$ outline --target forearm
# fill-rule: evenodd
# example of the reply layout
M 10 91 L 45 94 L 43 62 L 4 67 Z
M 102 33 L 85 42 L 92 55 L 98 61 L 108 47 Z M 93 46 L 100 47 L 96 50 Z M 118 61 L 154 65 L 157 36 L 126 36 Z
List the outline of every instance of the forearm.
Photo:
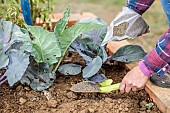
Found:
M 127 0 L 127 5 L 126 6 L 131 9 L 132 9 L 136 12 L 141 15 L 152 5 L 155 0 Z
M 142 62 L 141 61 L 139 66 L 140 66 L 142 71 L 143 71 L 145 75 L 149 73 L 150 74 L 152 74 L 154 72 L 158 74 L 159 75 L 163 75 L 168 71 L 170 70 L 170 29 L 168 29 L 167 32 L 164 33 L 158 41 L 155 49 L 146 56 Z M 145 67 L 140 64 L 144 63 L 148 70 L 148 72 Z

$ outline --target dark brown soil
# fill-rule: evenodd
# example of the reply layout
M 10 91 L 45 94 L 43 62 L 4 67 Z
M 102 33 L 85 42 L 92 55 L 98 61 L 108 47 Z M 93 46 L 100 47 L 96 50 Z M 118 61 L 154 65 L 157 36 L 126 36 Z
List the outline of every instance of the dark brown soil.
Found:
M 142 107 L 142 106 L 151 102 L 153 102 L 152 101 L 144 90 L 136 92 L 131 92 L 128 94 L 120 94 L 118 90 L 114 92 L 109 94 L 93 93 L 74 93 L 70 91 L 70 87 L 74 84 L 78 83 L 82 80 L 81 75 L 75 76 L 64 76 L 57 73 L 58 77 L 53 86 L 47 90 L 43 92 L 36 92 L 30 89 L 30 88 L 26 86 L 22 86 L 21 84 L 17 84 L 13 87 L 9 87 L 8 84 L 5 84 L 0 87 L 0 113 L 161 113 L 155 105 L 151 108 L 146 108 Z M 105 70 L 107 77 L 113 79 L 115 83 L 120 82 L 125 74 L 126 74 L 126 70 L 123 68 L 117 65 L 116 66 L 104 65 L 103 67 Z M 75 60 L 78 58 L 75 54 L 74 56 Z M 77 62 L 79 63 L 80 60 L 79 58 Z M 69 61 L 68 57 L 66 61 Z

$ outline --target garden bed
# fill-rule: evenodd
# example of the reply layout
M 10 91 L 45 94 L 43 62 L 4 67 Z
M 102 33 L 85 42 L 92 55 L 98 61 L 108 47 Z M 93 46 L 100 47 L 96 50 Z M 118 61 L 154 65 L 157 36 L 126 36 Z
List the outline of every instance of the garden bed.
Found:
M 32 90 L 28 87 L 20 84 L 19 83 L 10 88 L 8 84 L 5 84 L 0 87 L 0 113 L 12 113 L 10 112 L 17 113 L 121 113 L 129 112 L 134 113 L 161 113 L 155 105 L 150 108 L 143 107 L 147 104 L 152 103 L 152 101 L 148 95 L 144 90 L 136 92 L 131 92 L 128 94 L 122 94 L 118 91 L 113 92 L 108 94 L 96 93 L 74 93 L 69 89 L 72 85 L 82 81 L 81 75 L 75 76 L 67 76 L 57 73 L 57 78 L 52 87 L 47 90 L 43 92 L 36 92 Z M 127 70 L 123 67 L 118 64 L 110 65 L 112 64 L 106 64 L 102 66 L 106 73 L 106 77 L 113 79 L 114 83 L 121 82 L 122 79 L 127 72 Z M 77 54 L 69 53 L 65 58 L 62 63 L 71 62 L 84 64 L 83 59 Z

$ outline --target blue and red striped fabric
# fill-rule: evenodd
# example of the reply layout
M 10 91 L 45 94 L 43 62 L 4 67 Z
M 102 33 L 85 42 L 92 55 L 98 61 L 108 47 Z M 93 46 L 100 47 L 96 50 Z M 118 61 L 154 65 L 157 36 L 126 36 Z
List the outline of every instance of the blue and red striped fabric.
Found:
M 127 3 L 127 7 L 129 7 L 129 8 L 134 10 L 136 12 L 141 15 L 150 7 L 155 0 L 128 0 Z
M 170 70 L 170 29 L 168 29 L 161 37 L 161 38 L 157 41 L 156 48 L 147 55 L 144 59 L 144 63 L 149 70 L 153 70 L 155 72 L 159 75 L 163 75 L 168 71 Z

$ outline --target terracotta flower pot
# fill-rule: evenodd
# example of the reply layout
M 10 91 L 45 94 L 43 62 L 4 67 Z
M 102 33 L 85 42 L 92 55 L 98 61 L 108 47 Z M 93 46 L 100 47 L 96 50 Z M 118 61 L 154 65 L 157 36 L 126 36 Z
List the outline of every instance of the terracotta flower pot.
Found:
M 88 17 L 94 18 L 98 17 L 92 13 L 86 12 L 82 12 L 84 13 L 71 13 L 70 15 L 70 19 L 67 25 L 69 27 L 70 27 L 75 24 L 75 22 L 79 21 L 80 19 Z M 53 30 L 56 24 L 63 16 L 63 14 L 61 13 L 56 13 L 58 14 L 53 14 L 48 17 L 51 18 L 52 24 L 52 28 Z M 39 26 L 43 26 L 43 20 L 42 22 L 41 18 L 37 18 L 36 21 L 35 25 Z M 49 26 L 49 23 L 47 23 L 47 28 L 51 28 Z

